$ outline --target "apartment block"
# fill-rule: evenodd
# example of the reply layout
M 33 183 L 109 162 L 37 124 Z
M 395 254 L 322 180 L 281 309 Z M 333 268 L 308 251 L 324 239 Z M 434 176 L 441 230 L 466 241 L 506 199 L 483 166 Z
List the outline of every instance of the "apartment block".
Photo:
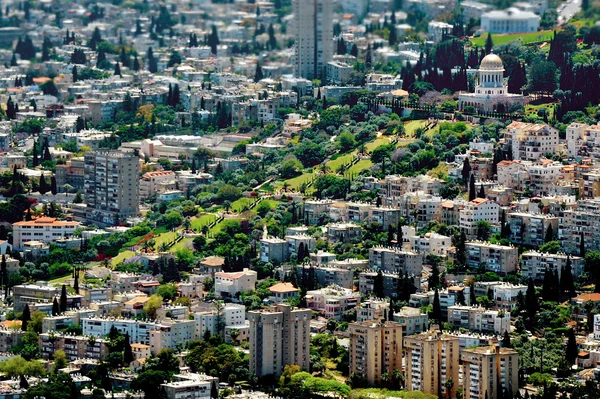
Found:
M 327 240 L 334 243 L 338 242 L 349 243 L 356 240 L 360 241 L 362 234 L 362 227 L 353 223 L 334 223 L 327 226 Z
M 116 151 L 92 151 L 85 154 L 85 196 L 87 204 L 86 219 L 105 225 L 117 225 L 129 218 L 139 214 L 139 158 L 131 153 L 124 153 Z
M 586 250 L 600 250 L 600 198 L 596 199 L 589 199 L 577 201 L 577 209 L 567 209 L 562 214 L 558 231 L 558 237 L 565 252 L 572 254 L 579 254 L 580 243 L 583 235 L 584 243 Z
M 60 238 L 71 237 L 80 223 L 73 221 L 61 221 L 55 218 L 47 217 L 41 217 L 30 221 L 17 222 L 13 224 L 13 245 L 15 249 L 20 250 L 24 249 L 24 243 L 30 241 L 35 241 L 47 243 L 53 243 Z
M 282 263 L 289 259 L 289 245 L 287 241 L 283 239 L 275 237 L 263 237 L 260 241 L 260 257 L 261 261 L 265 262 L 269 262 Z
M 143 174 L 140 180 L 140 199 L 147 199 L 152 197 L 159 193 L 177 189 L 176 176 L 173 171 L 154 171 Z
M 329 215 L 330 208 L 334 202 L 331 200 L 309 200 L 304 202 L 304 212 L 305 224 L 310 225 L 314 225 L 318 224 L 322 221 L 324 217 Z
M 523 245 L 534 247 L 538 247 L 544 244 L 545 237 L 549 227 L 552 226 L 552 230 L 555 237 L 558 237 L 559 226 L 558 228 L 559 221 L 558 217 L 545 214 L 536 214 L 519 212 L 507 213 L 507 223 L 510 230 L 509 240 L 514 244 Z
M 369 249 L 369 268 L 376 270 L 381 270 L 392 273 L 404 275 L 406 273 L 410 275 L 421 275 L 425 254 L 412 252 L 408 251 L 404 251 L 398 248 L 386 247 L 377 246 Z
M 519 284 L 514 285 L 509 283 L 501 283 L 493 287 L 493 296 L 496 309 L 503 309 L 509 311 L 515 308 L 517 304 L 517 300 L 520 292 L 525 297 L 527 286 Z
M 410 391 L 419 390 L 427 394 L 432 394 L 441 397 L 454 397 L 458 388 L 459 374 L 459 341 L 457 337 L 450 335 L 442 334 L 438 331 L 431 330 L 417 335 L 408 336 L 404 338 L 406 389 Z M 445 382 L 450 379 L 455 382 L 448 394 Z
M 19 330 L 4 327 L 0 329 L 0 353 L 5 353 L 9 352 L 11 348 L 20 344 L 23 336 L 26 332 Z
M 356 373 L 365 377 L 370 384 L 375 384 L 380 383 L 382 374 L 387 373 L 391 375 L 393 371 L 402 369 L 402 326 L 396 322 L 386 321 L 364 321 L 359 322 L 350 323 L 348 327 L 349 339 L 349 366 L 350 374 Z
M 194 313 L 194 319 L 196 322 L 196 336 L 201 339 L 207 331 L 212 335 L 218 334 L 218 324 L 223 323 L 224 327 L 244 325 L 246 320 L 246 316 L 245 305 L 226 303 L 218 313 L 216 309 L 208 311 Z
M 461 357 L 465 382 L 464 399 L 497 399 L 505 396 L 501 390 L 512 390 L 512 395 L 516 394 L 518 387 L 518 363 L 519 361 L 517 352 L 508 348 L 500 348 L 497 344 L 487 347 L 481 347 L 463 350 Z
M 399 224 L 401 216 L 401 209 L 394 207 L 373 207 L 369 209 L 369 221 L 372 223 L 378 223 L 381 227 L 382 230 L 388 230 L 389 226 L 396 226 Z
M 477 331 L 485 333 L 493 333 L 499 335 L 510 329 L 510 312 L 502 310 L 491 310 L 476 306 L 470 306 L 454 305 L 448 307 L 448 323 L 460 328 L 465 328 L 473 331 Z
M 312 268 L 312 270 L 319 286 L 326 286 L 335 285 L 343 287 L 343 288 L 352 289 L 354 284 L 354 271 L 350 268 L 344 268 L 331 266 L 331 263 L 327 265 L 319 266 L 299 265 L 296 269 L 297 277 L 298 281 L 303 281 L 302 279 L 306 277 L 307 279 Z
M 402 325 L 403 329 L 403 336 L 418 334 L 426 331 L 428 327 L 429 321 L 427 313 L 423 313 L 419 310 L 421 309 L 405 306 L 398 313 L 394 313 L 393 318 L 394 321 Z
M 53 299 L 60 295 L 60 290 L 53 286 L 46 285 L 42 286 L 33 284 L 24 284 L 13 287 L 14 310 L 22 312 L 26 304 L 43 303 L 52 303 Z
M 465 243 L 466 263 L 470 268 L 475 269 L 483 265 L 486 270 L 494 272 L 500 275 L 504 275 L 516 271 L 518 266 L 518 250 L 516 247 L 493 244 L 486 242 L 482 242 L 475 241 Z
M 257 273 L 258 272 L 245 268 L 240 272 L 219 272 L 215 273 L 215 295 L 222 298 L 233 298 L 239 292 L 253 291 L 256 287 Z
M 186 343 L 190 342 L 196 338 L 196 324 L 195 320 L 162 320 L 158 326 L 149 332 L 149 344 L 151 348 L 151 353 L 155 356 L 164 349 L 174 349 L 185 346 Z
M 93 359 L 100 360 L 105 358 L 109 354 L 108 341 L 102 338 L 81 336 L 66 335 L 54 332 L 50 333 L 45 332 L 39 335 L 39 345 L 42 358 L 49 360 L 52 359 L 56 350 L 61 350 L 65 352 L 68 361 L 73 361 L 79 359 Z
M 95 317 L 81 319 L 81 325 L 84 335 L 96 337 L 102 337 L 108 335 L 112 327 L 114 327 L 123 334 L 128 333 L 130 338 L 130 342 L 135 343 L 150 344 L 150 331 L 160 328 L 160 323 L 152 321 L 144 321 L 129 319 L 103 318 L 96 317 Z
M 344 312 L 353 308 L 360 304 L 360 293 L 353 292 L 352 289 L 348 289 L 337 286 L 330 286 L 320 289 L 307 291 L 305 295 L 307 307 L 320 313 L 326 318 L 334 318 L 340 320 Z
M 459 224 L 461 229 L 465 232 L 467 238 L 474 238 L 477 234 L 477 225 L 479 221 L 484 221 L 494 225 L 498 224 L 500 213 L 500 206 L 497 204 L 487 199 L 477 198 L 465 204 L 463 209 L 459 211 L 460 217 Z
M 583 258 L 576 256 L 570 256 L 562 253 L 554 254 L 541 253 L 536 251 L 529 251 L 521 254 L 521 275 L 527 278 L 531 278 L 539 282 L 543 280 L 545 271 L 547 269 L 556 269 L 560 275 L 566 266 L 568 257 L 570 257 L 571 267 L 571 271 L 574 277 L 578 277 L 584 272 L 585 262 Z
M 390 303 L 388 300 L 380 299 L 369 299 L 356 307 L 357 317 L 357 321 L 359 322 L 376 320 L 377 321 L 382 321 L 388 320 L 388 313 L 390 310 Z
M 302 370 L 308 371 L 310 367 L 310 322 L 313 312 L 309 309 L 294 309 L 288 305 L 279 304 L 272 308 L 248 312 L 248 319 L 250 323 L 249 343 L 250 361 L 250 373 L 257 376 L 272 375 L 279 376 L 283 371 L 285 365 L 299 365 Z
M 432 253 L 441 256 L 446 255 L 446 251 L 452 246 L 451 237 L 446 236 L 433 232 L 429 232 L 422 236 L 416 235 L 409 237 L 410 249 L 414 252 L 427 254 Z
M 184 374 L 174 375 L 174 381 L 161 384 L 161 389 L 164 393 L 166 399 L 210 399 L 212 396 L 213 387 L 218 390 L 218 378 L 202 374 L 186 373 Z
M 441 205 L 443 200 L 440 196 L 429 194 L 423 191 L 417 191 L 413 192 L 409 192 L 393 200 L 401 210 L 401 216 L 410 224 L 415 224 L 418 229 L 422 229 L 431 221 L 441 221 Z
M 558 130 L 548 125 L 540 124 L 532 124 L 520 122 L 512 122 L 507 128 L 507 139 L 510 143 L 512 149 L 513 159 L 517 159 L 531 161 L 536 161 L 547 154 L 553 154 L 558 150 L 559 140 Z
M 397 295 L 399 286 L 401 279 L 399 275 L 392 273 L 384 272 L 382 273 L 383 281 L 383 291 L 385 297 L 395 298 Z M 371 271 L 367 271 L 359 273 L 359 292 L 364 295 L 373 295 L 375 283 L 379 272 Z
M 327 63 L 333 60 L 333 29 L 332 18 L 333 0 L 293 0 L 293 11 L 295 18 L 296 35 L 295 56 L 296 61 L 295 72 L 295 76 L 311 80 L 314 79 L 321 79 L 325 80 Z

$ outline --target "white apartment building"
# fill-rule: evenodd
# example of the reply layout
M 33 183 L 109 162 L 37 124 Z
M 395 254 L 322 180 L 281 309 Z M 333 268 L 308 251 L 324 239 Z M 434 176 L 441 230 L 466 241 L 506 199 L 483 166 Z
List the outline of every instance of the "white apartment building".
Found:
M 333 31 L 332 16 L 333 0 L 293 0 L 293 9 L 296 31 L 295 51 L 296 61 L 296 76 L 311 80 L 325 77 L 327 63 L 331 61 L 333 56 Z
M 241 292 L 252 291 L 256 289 L 257 274 L 255 271 L 245 268 L 244 268 L 242 272 L 234 272 L 230 273 L 224 272 L 219 272 L 215 273 L 215 295 L 222 298 L 231 298 L 235 297 L 236 293 Z
M 160 328 L 160 323 L 152 321 L 142 321 L 130 319 L 100 318 L 100 317 L 81 318 L 82 334 L 97 337 L 103 337 L 109 334 L 111 328 L 114 327 L 123 334 L 128 333 L 130 338 L 130 342 L 135 343 L 150 344 L 150 331 L 155 330 Z
M 501 335 L 510 328 L 510 312 L 502 310 L 490 310 L 474 306 L 453 305 L 448 308 L 448 323 L 460 328 L 465 328 L 471 330 L 496 334 Z
M 45 217 L 41 217 L 30 221 L 17 222 L 13 224 L 13 245 L 15 249 L 20 250 L 24 248 L 24 243 L 30 241 L 38 241 L 48 243 L 54 242 L 59 238 L 72 236 L 77 227 L 80 225 L 79 222 L 71 221 L 60 221 L 55 218 Z
M 542 124 L 533 124 L 521 122 L 512 122 L 507 128 L 507 132 L 506 137 L 512 147 L 513 159 L 525 161 L 537 161 L 546 154 L 553 154 L 558 150 L 559 142 L 559 134 L 558 130 L 548 125 Z
M 445 236 L 434 232 L 430 232 L 421 237 L 416 235 L 409 237 L 410 246 L 411 251 L 427 254 L 432 253 L 441 256 L 446 255 L 446 251 L 452 246 L 451 237 Z
M 500 207 L 498 204 L 487 199 L 477 198 L 466 204 L 462 210 L 460 210 L 460 227 L 465 233 L 468 239 L 477 236 L 477 225 L 479 221 L 485 221 L 493 225 L 499 224 Z
M 197 338 L 196 333 L 196 324 L 195 320 L 163 320 L 157 328 L 149 332 L 149 344 L 151 348 L 151 352 L 155 356 L 164 349 L 170 349 L 183 348 L 189 342 Z
M 501 283 L 493 287 L 493 296 L 495 303 L 496 308 L 505 310 L 509 311 L 516 307 L 519 294 L 520 292 L 525 297 L 527 286 L 519 284 L 514 285 L 509 283 Z
M 475 269 L 481 265 L 485 265 L 485 270 L 492 271 L 501 275 L 517 271 L 519 258 L 517 247 L 499 245 L 486 242 L 473 241 L 465 243 L 466 263 L 470 268 Z

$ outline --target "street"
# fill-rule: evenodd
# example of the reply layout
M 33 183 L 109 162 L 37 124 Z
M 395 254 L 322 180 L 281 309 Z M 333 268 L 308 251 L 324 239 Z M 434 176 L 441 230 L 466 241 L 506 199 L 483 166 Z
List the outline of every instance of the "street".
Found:
M 581 0 L 570 0 L 562 4 L 558 9 L 558 23 L 560 24 L 567 23 L 575 14 L 581 10 Z

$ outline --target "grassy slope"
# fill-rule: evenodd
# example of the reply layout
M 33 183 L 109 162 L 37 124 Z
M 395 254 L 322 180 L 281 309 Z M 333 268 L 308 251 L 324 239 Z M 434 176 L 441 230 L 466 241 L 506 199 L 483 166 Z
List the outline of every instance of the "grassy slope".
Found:
M 499 45 L 506 44 L 513 41 L 521 39 L 521 44 L 535 43 L 536 42 L 547 41 L 551 39 L 553 35 L 553 30 L 547 30 L 545 31 L 501 35 L 499 34 L 492 34 L 492 39 L 494 46 Z M 483 34 L 482 36 L 477 38 L 471 39 L 471 43 L 477 47 L 484 47 L 487 39 L 487 34 Z

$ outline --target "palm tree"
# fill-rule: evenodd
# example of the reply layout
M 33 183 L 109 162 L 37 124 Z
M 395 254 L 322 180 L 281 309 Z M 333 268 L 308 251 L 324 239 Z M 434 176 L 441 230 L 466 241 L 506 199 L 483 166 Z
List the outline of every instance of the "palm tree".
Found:
M 329 168 L 325 162 L 324 162 L 320 165 L 320 169 L 323 174 L 326 174 L 328 172 Z
M 287 192 L 289 187 L 289 183 L 286 181 L 284 181 L 282 185 L 282 188 L 283 192 Z
M 299 190 L 303 195 L 305 195 L 308 187 L 308 184 L 305 182 L 304 182 L 300 185 Z
M 226 200 L 223 202 L 223 206 L 225 209 L 226 213 L 229 213 L 229 211 L 231 207 L 231 205 L 232 205 L 230 201 Z
M 451 399 L 451 392 L 454 385 L 454 381 L 450 378 L 448 379 L 447 379 L 444 385 L 445 385 L 447 397 L 449 399 Z
M 163 242 L 159 247 L 159 252 L 167 252 L 169 248 L 169 245 L 165 242 Z

